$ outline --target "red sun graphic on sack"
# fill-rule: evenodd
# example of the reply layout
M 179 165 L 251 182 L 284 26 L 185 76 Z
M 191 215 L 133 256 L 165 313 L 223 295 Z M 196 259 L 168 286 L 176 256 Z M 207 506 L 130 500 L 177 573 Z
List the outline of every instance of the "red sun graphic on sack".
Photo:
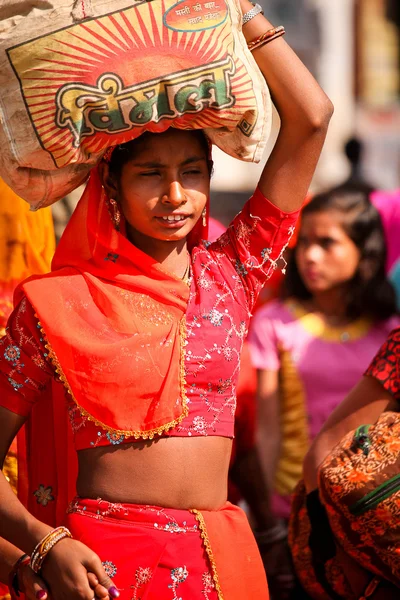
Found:
M 172 0 L 159 0 L 151 2 L 138 2 L 132 6 L 58 30 L 7 50 L 8 57 L 19 82 L 27 111 L 40 144 L 52 157 L 57 168 L 74 163 L 82 163 L 93 154 L 100 154 L 109 146 L 123 143 L 135 138 L 145 131 L 162 131 L 171 126 L 184 129 L 195 128 L 234 131 L 237 127 L 246 138 L 252 134 L 258 118 L 252 80 L 247 67 L 236 52 L 229 10 L 225 0 L 183 0 L 177 3 Z

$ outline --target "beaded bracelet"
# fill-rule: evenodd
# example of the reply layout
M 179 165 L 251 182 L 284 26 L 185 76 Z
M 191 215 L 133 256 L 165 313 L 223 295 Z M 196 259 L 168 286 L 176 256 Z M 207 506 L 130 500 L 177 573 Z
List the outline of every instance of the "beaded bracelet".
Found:
M 242 25 L 244 25 L 247 23 L 259 14 L 264 14 L 262 8 L 259 4 L 255 4 L 252 9 L 251 9 L 246 13 L 243 16 L 242 21 Z
M 274 28 L 273 28 L 262 34 L 247 44 L 250 51 L 253 51 L 258 48 L 264 45 L 285 34 L 285 30 L 284 26 L 279 26 Z
M 9 574 L 8 579 L 8 585 L 10 593 L 12 600 L 14 600 L 20 596 L 21 591 L 19 585 L 19 581 L 18 577 L 19 569 L 23 566 L 29 564 L 30 558 L 27 554 L 23 554 L 16 562 L 13 567 Z
M 47 534 L 36 546 L 31 556 L 30 562 L 32 570 L 36 573 L 38 573 L 42 567 L 43 562 L 45 558 L 49 552 L 58 542 L 67 537 L 72 538 L 72 534 L 70 532 L 66 527 L 61 526 L 56 528 Z

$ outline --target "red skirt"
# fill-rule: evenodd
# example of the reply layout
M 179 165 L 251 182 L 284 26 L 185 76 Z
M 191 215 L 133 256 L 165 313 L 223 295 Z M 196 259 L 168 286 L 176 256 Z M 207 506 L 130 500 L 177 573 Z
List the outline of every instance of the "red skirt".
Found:
M 120 600 L 255 600 L 268 600 L 269 596 L 265 574 L 259 553 L 246 517 L 241 509 L 228 503 L 218 511 L 190 511 L 139 505 L 111 503 L 103 500 L 77 499 L 69 507 L 66 524 L 75 538 L 83 542 L 99 555 L 107 573 L 121 592 Z

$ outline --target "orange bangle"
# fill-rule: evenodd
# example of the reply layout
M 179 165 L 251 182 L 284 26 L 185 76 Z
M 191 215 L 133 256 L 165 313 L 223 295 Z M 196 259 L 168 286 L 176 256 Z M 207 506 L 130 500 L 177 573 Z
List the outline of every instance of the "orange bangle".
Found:
M 248 50 L 252 51 L 264 45 L 285 34 L 285 30 L 284 26 L 280 26 L 273 28 L 262 34 L 248 43 Z
M 70 532 L 67 528 L 63 526 L 59 526 L 51 531 L 38 543 L 33 552 L 31 556 L 30 563 L 32 570 L 37 574 L 38 574 L 47 555 L 50 551 L 58 542 L 67 537 L 72 538 L 72 534 Z

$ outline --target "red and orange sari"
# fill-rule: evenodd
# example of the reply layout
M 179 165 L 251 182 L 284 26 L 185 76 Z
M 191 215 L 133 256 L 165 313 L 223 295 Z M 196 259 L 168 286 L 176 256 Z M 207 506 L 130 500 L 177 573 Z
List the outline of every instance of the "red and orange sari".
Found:
M 30 449 L 20 459 L 19 497 L 36 517 L 53 525 L 66 523 L 75 537 L 83 541 L 98 553 L 106 569 L 121 592 L 121 600 L 152 600 L 164 598 L 181 598 L 219 600 L 268 599 L 268 589 L 261 559 L 244 512 L 228 503 L 218 511 L 183 511 L 158 507 L 115 504 L 99 500 L 75 499 L 66 511 L 69 500 L 75 496 L 77 461 L 64 395 L 65 389 L 85 416 L 113 435 L 133 436 L 137 439 L 150 439 L 176 426 L 187 413 L 183 368 L 185 313 L 189 296 L 188 285 L 161 269 L 158 263 L 128 242 L 122 225 L 119 232 L 110 219 L 108 202 L 95 169 L 81 200 L 63 236 L 55 255 L 52 273 L 44 277 L 32 277 L 21 285 L 16 294 L 16 303 L 25 295 L 34 308 L 52 360 L 63 386 L 55 380 L 35 405 L 21 439 L 21 448 Z M 29 481 L 54 481 L 52 488 L 30 489 Z M 205 237 L 201 224 L 192 232 L 191 245 Z M 163 314 L 165 318 L 155 321 L 153 314 Z M 118 379 L 115 378 L 114 364 L 118 364 Z M 151 378 L 142 376 L 145 371 L 151 373 Z

